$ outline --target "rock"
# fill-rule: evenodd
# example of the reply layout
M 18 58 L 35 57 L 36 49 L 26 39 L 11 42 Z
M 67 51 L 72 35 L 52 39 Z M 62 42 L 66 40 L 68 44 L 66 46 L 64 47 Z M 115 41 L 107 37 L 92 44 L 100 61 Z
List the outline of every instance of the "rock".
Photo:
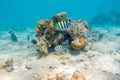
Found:
M 5 61 L 6 62 L 1 63 L 0 69 L 4 69 L 8 72 L 14 71 L 12 70 L 14 69 L 13 66 L 14 62 L 13 64 L 13 58 L 10 58 Z
M 54 69 L 58 67 L 55 66 L 49 66 L 49 69 Z
M 24 67 L 28 70 L 31 70 L 32 69 L 31 65 L 27 65 Z
M 65 78 L 67 77 L 61 74 L 57 74 L 53 72 L 51 73 L 48 74 L 48 75 L 41 79 L 42 80 L 68 80 Z
M 75 71 L 73 74 L 72 78 L 70 79 L 73 80 L 86 80 L 83 74 L 82 75 L 79 71 Z
M 66 65 L 66 63 L 65 62 L 61 62 L 62 65 Z
M 39 21 L 36 27 L 36 36 L 38 39 L 37 46 L 38 44 L 39 51 L 43 53 L 44 55 L 48 55 L 50 49 L 54 49 L 57 45 L 61 45 L 62 44 L 67 40 L 69 41 L 68 45 L 70 44 L 73 49 L 78 50 L 82 49 L 86 46 L 88 46 L 84 43 L 86 43 L 86 39 L 87 38 L 83 37 L 85 32 L 87 32 L 90 28 L 87 22 L 88 21 L 82 20 L 77 21 L 69 20 L 71 19 L 67 18 L 67 16 L 66 12 L 61 12 L 63 13 L 59 13 L 55 15 L 49 20 L 43 20 Z M 61 25 L 58 27 L 62 28 L 60 26 L 63 25 L 61 26 L 65 28 L 64 30 L 60 30 L 58 29 L 57 31 L 58 24 Z M 68 23 L 70 25 L 65 25 Z M 65 24 L 64 22 L 65 20 Z M 57 55 L 59 55 L 58 53 Z
M 48 76 L 48 80 L 56 80 L 57 78 L 57 74 L 55 73 L 49 73 Z
M 57 80 L 67 80 L 65 76 L 61 74 L 57 74 Z
M 84 49 L 85 53 L 86 52 L 90 49 L 90 46 L 85 46 Z

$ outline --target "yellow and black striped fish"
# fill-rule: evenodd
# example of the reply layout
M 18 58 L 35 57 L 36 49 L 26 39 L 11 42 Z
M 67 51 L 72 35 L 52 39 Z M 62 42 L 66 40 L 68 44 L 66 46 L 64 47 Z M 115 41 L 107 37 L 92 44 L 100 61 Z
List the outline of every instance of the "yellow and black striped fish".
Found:
M 66 50 L 67 47 L 64 45 L 58 45 L 53 49 L 56 51 Z
M 70 24 L 71 23 L 66 20 L 61 20 L 63 21 L 58 21 L 56 25 L 56 30 L 64 30 L 69 27 Z
M 61 44 L 63 45 L 58 45 L 53 49 L 56 51 L 68 50 L 70 47 L 70 45 L 68 44 Z

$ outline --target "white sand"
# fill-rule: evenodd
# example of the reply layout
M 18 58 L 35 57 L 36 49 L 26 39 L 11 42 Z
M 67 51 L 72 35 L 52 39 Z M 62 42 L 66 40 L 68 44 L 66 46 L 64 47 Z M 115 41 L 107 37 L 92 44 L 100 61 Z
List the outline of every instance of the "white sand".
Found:
M 33 36 L 34 31 L 30 30 L 27 31 L 29 32 L 24 33 L 19 32 L 15 35 L 17 35 L 19 40 L 18 41 L 17 43 L 14 43 L 10 41 L 9 34 L 5 32 L 2 32 L 2 34 L 4 35 L 0 36 L 0 62 L 4 62 L 6 60 L 10 57 L 12 57 L 14 61 L 14 68 L 13 72 L 7 72 L 3 70 L 0 70 L 0 80 L 40 80 L 40 77 L 42 77 L 48 73 L 52 72 L 61 73 L 67 76 L 68 79 L 70 79 L 74 71 L 77 70 L 84 74 L 86 80 L 120 80 L 120 44 L 120 36 L 115 36 L 114 34 L 120 32 L 120 29 L 114 28 L 107 32 L 106 33 L 104 37 L 101 41 L 93 43 L 90 50 L 88 52 L 84 52 L 70 51 L 67 53 L 59 55 L 56 55 L 52 53 L 48 56 L 46 57 L 42 57 L 38 58 L 38 53 L 36 50 L 37 47 L 29 42 L 27 41 L 26 37 L 27 33 L 30 33 L 33 38 L 34 38 L 34 34 Z M 29 71 L 26 67 L 26 66 L 31 68 Z M 81 53 L 79 54 L 76 53 Z

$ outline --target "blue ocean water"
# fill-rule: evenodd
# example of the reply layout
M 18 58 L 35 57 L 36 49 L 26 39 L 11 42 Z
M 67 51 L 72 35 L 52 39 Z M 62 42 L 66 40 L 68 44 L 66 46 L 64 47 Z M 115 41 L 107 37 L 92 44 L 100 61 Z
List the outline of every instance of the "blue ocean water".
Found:
M 90 21 L 95 15 L 103 12 L 116 11 L 120 11 L 120 0 L 60 0 L 56 1 L 50 0 L 0 0 L 0 23 L 7 24 L 34 24 L 41 19 L 49 19 L 54 15 L 57 13 L 62 12 L 64 11 L 68 13 L 68 16 L 73 18 L 74 19 L 84 19 L 88 21 Z

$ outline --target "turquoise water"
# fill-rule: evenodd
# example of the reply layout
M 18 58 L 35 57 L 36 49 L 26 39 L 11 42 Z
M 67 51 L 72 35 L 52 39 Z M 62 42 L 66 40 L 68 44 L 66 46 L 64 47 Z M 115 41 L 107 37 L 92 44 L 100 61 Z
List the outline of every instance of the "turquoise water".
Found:
M 73 18 L 74 19 L 84 19 L 88 21 L 90 21 L 95 15 L 103 12 L 116 11 L 120 11 L 120 0 L 60 0 L 56 1 L 50 0 L 16 0 L 0 0 L 0 23 L 9 24 L 35 24 L 38 20 L 43 19 L 49 19 L 54 15 L 57 13 L 62 12 L 64 11 L 68 13 L 68 16 Z

